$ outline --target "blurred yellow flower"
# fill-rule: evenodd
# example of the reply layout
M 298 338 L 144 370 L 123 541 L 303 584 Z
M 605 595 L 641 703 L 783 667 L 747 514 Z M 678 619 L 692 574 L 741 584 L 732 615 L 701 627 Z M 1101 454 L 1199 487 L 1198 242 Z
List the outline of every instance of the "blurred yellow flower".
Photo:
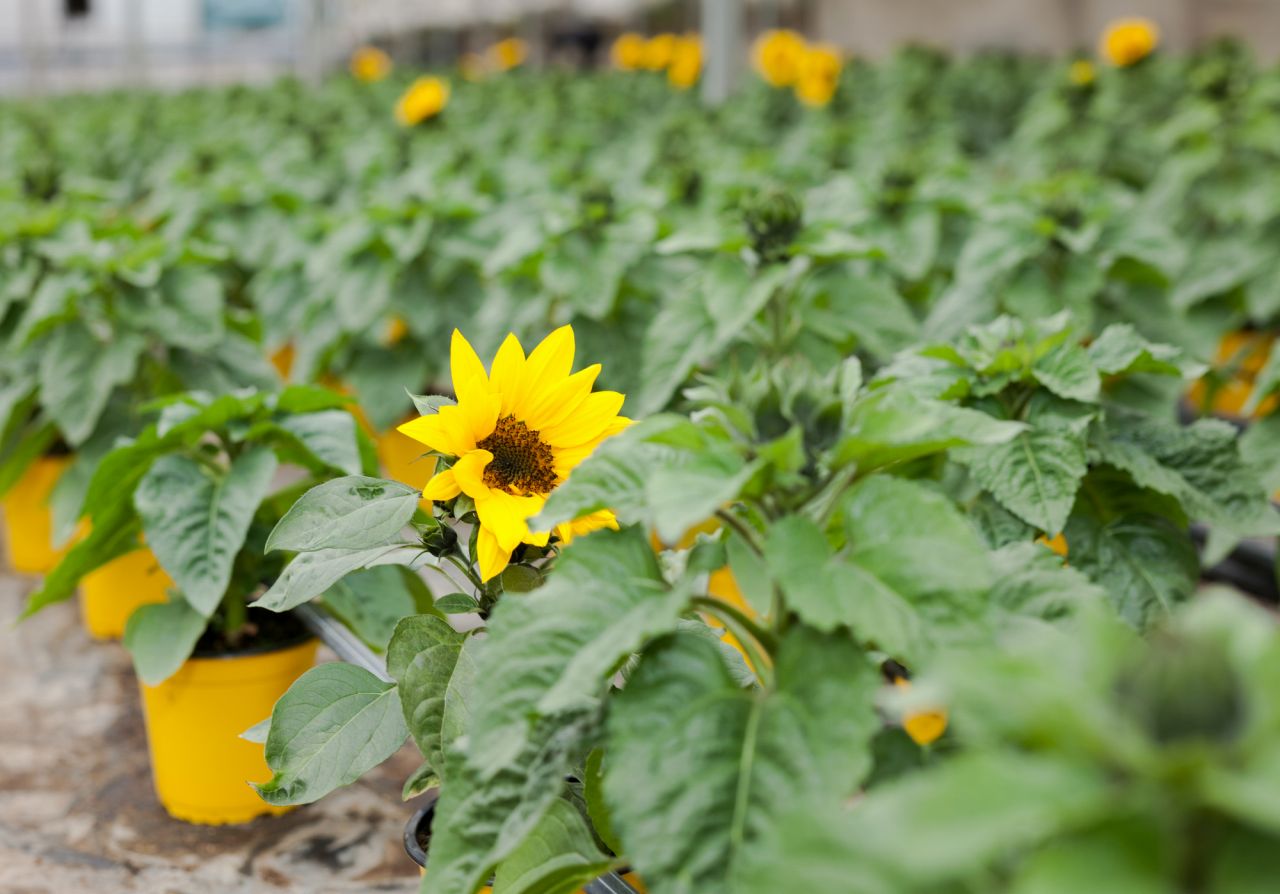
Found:
M 491 65 L 496 71 L 508 71 L 522 64 L 528 56 L 528 45 L 523 39 L 513 37 L 502 40 L 490 47 L 485 54 Z
M 450 87 L 447 81 L 436 77 L 426 76 L 417 79 L 408 87 L 397 102 L 394 111 L 396 120 L 403 126 L 413 126 L 438 115 L 447 106 L 450 95 Z
M 611 58 L 614 66 L 620 70 L 629 71 L 640 69 L 645 64 L 647 41 L 642 35 L 632 32 L 621 34 L 614 42 L 611 49 Z
M 673 59 L 678 40 L 677 35 L 670 33 L 661 33 L 650 38 L 645 44 L 642 67 L 651 71 L 662 71 L 669 67 Z
M 948 722 L 948 713 L 944 710 L 936 709 L 934 710 L 909 712 L 904 715 L 902 722 L 903 729 L 916 744 L 922 746 L 929 745 L 938 739 L 945 733 Z M 912 683 L 904 677 L 898 677 L 893 682 L 894 686 L 903 689 L 910 689 Z
M 1087 87 L 1096 80 L 1096 69 L 1091 61 L 1083 59 L 1079 59 L 1072 62 L 1068 70 L 1068 79 L 1071 84 L 1077 87 Z
M 1134 17 L 1117 20 L 1109 25 L 1103 34 L 1100 43 L 1100 54 L 1113 65 L 1121 67 L 1131 66 L 1150 55 L 1159 44 L 1159 30 L 1155 23 L 1145 18 Z
M 775 87 L 787 87 L 795 84 L 799 75 L 801 62 L 808 48 L 805 39 L 796 32 L 788 30 L 770 30 L 761 35 L 753 45 L 753 62 L 757 71 L 766 82 Z
M 804 51 L 799 60 L 794 88 L 797 98 L 809 106 L 819 107 L 827 105 L 833 97 L 838 87 L 843 65 L 839 50 L 829 45 L 814 45 Z
M 353 53 L 349 61 L 349 70 L 353 77 L 362 82 L 369 83 L 380 81 L 388 76 L 392 68 L 392 63 L 389 55 L 382 50 L 372 46 L 362 46 Z
M 675 89 L 684 90 L 695 85 L 699 80 L 703 65 L 703 48 L 700 36 L 692 33 L 679 38 L 674 49 L 672 59 L 667 72 L 669 82 Z

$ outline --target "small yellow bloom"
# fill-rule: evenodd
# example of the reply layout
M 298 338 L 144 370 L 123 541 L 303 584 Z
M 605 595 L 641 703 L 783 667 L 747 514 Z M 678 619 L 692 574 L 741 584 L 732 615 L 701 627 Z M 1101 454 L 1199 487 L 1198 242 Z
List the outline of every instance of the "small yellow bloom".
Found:
M 618 415 L 625 397 L 617 392 L 591 391 L 601 369 L 599 363 L 572 374 L 575 349 L 573 329 L 565 325 L 552 333 L 527 356 L 514 334 L 505 339 L 488 371 L 461 333 L 454 330 L 451 349 L 451 375 L 458 403 L 399 426 L 399 431 L 439 453 L 456 458 L 451 468 L 435 474 L 424 490 L 424 498 L 441 503 L 465 494 L 473 500 L 479 523 L 477 554 L 482 579 L 487 581 L 505 569 L 513 551 L 523 543 L 544 547 L 554 533 L 564 543 L 598 528 L 618 526 L 612 512 L 600 511 L 558 526 L 554 531 L 531 531 L 527 521 L 540 512 L 549 494 L 605 439 L 623 430 L 631 421 Z
M 394 113 L 397 121 L 404 126 L 413 126 L 438 115 L 447 106 L 450 96 L 450 87 L 448 81 L 435 77 L 426 76 L 416 79 L 405 91 L 396 104 Z
M 755 68 L 766 82 L 775 87 L 787 87 L 795 84 L 799 75 L 802 59 L 808 48 L 805 39 L 796 32 L 788 30 L 772 30 L 764 33 L 755 42 L 753 48 L 753 60 Z
M 1131 66 L 1150 55 L 1159 44 L 1159 30 L 1155 23 L 1145 18 L 1134 17 L 1117 20 L 1107 27 L 1102 36 L 1100 43 L 1100 54 L 1114 66 L 1123 67 Z
M 838 87 L 843 65 L 839 50 L 829 45 L 815 45 L 804 52 L 800 58 L 794 89 L 798 99 L 810 106 L 819 107 L 827 105 L 833 97 Z
M 528 54 L 528 45 L 523 39 L 513 37 L 502 40 L 490 47 L 485 54 L 492 67 L 498 71 L 505 72 L 517 67 L 524 62 Z
M 629 32 L 619 36 L 614 42 L 611 49 L 611 58 L 614 66 L 620 70 L 627 71 L 633 71 L 644 67 L 646 57 L 647 41 L 641 34 Z
M 903 729 L 917 745 L 924 746 L 931 744 L 945 733 L 948 722 L 948 714 L 944 709 L 910 712 L 904 715 L 902 723 Z M 911 688 L 911 682 L 904 677 L 899 677 L 893 680 L 893 686 L 906 690 Z
M 382 50 L 372 46 L 362 46 L 353 53 L 349 61 L 349 70 L 353 77 L 362 82 L 371 83 L 383 80 L 391 73 L 392 63 L 389 55 Z
M 1063 534 L 1059 533 L 1052 538 L 1048 538 L 1044 536 L 1037 538 L 1036 543 L 1046 547 L 1056 554 L 1065 559 L 1068 557 L 1068 545 Z
M 646 42 L 643 57 L 642 67 L 651 71 L 663 71 L 669 67 L 673 59 L 678 40 L 677 35 L 670 33 L 661 33 L 651 38 Z
M 671 62 L 667 72 L 669 84 L 676 89 L 685 90 L 695 85 L 699 80 L 703 65 L 703 49 L 700 37 L 694 33 L 680 38 L 676 44 Z
M 1075 87 L 1086 87 L 1092 84 L 1096 78 L 1096 71 L 1093 63 L 1085 59 L 1079 59 L 1072 62 L 1068 70 L 1068 80 Z
M 401 316 L 395 315 L 387 323 L 383 338 L 383 344 L 387 346 L 394 346 L 401 342 L 409 332 L 407 324 Z

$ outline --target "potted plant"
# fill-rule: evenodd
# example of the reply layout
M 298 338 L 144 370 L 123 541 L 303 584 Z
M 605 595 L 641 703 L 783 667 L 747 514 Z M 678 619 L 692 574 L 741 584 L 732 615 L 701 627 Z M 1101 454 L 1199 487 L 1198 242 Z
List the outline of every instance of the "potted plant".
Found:
M 316 388 L 291 387 L 278 394 L 244 391 L 219 396 L 184 394 L 158 402 L 159 419 L 104 456 L 89 486 L 85 504 L 91 524 L 88 535 L 75 545 L 32 596 L 26 614 L 71 595 L 81 577 L 131 552 L 141 533 L 173 585 L 166 602 L 139 606 L 130 614 L 123 636 L 139 677 L 157 796 L 169 814 L 189 822 L 215 824 L 244 822 L 261 813 L 280 812 L 259 800 L 247 783 L 269 776 L 259 748 L 239 735 L 269 715 L 274 702 L 314 660 L 316 643 L 295 618 L 251 608 L 250 601 L 276 581 L 283 561 L 263 552 L 267 534 L 302 490 L 335 474 L 361 471 L 371 460 L 372 450 L 338 395 Z M 282 486 L 275 472 L 286 465 L 300 469 L 302 478 Z

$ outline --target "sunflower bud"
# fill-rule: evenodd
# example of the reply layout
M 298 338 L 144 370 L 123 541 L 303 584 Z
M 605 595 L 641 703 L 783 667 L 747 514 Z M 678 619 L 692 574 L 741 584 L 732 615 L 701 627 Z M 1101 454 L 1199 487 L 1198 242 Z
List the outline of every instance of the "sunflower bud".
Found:
M 432 517 L 422 526 L 422 543 L 426 550 L 433 555 L 443 556 L 452 552 L 457 544 L 458 537 L 453 528 Z
M 766 188 L 749 195 L 741 203 L 741 212 L 753 249 L 764 263 L 787 260 L 787 249 L 797 236 L 802 226 L 802 210 L 800 204 L 792 194 L 782 189 Z
M 1212 640 L 1172 632 L 1155 635 L 1143 655 L 1123 672 L 1117 684 L 1119 702 L 1157 742 L 1167 745 L 1190 741 L 1230 742 L 1244 726 L 1245 698 L 1240 680 L 1222 644 Z

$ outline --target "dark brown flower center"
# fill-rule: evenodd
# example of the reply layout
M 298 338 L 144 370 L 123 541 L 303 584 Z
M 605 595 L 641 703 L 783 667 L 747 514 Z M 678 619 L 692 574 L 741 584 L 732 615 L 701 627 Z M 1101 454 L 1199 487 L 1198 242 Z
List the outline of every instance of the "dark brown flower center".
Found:
M 540 439 L 539 432 L 530 430 L 525 423 L 509 415 L 499 419 L 493 432 L 477 443 L 477 447 L 491 452 L 493 459 L 484 470 L 483 481 L 487 486 L 514 493 L 548 494 L 556 484 L 552 449 Z

